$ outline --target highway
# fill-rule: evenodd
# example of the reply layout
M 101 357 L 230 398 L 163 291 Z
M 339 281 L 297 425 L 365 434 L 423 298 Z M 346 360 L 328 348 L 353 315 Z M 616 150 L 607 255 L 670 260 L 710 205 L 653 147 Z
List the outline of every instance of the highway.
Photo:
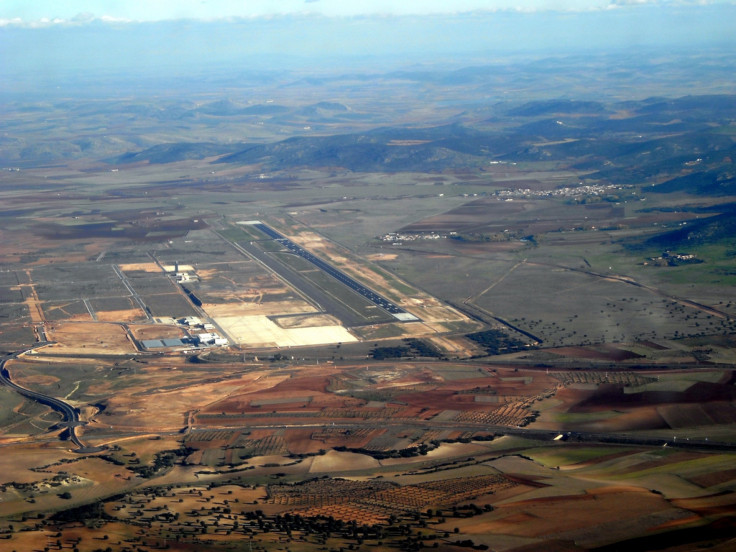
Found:
M 265 429 L 271 430 L 284 428 L 315 429 L 330 427 L 339 429 L 356 430 L 368 427 L 372 429 L 392 427 L 403 429 L 411 427 L 429 431 L 440 431 L 450 429 L 456 431 L 472 432 L 487 431 L 496 437 L 515 436 L 538 441 L 552 441 L 561 436 L 561 440 L 573 443 L 611 444 L 644 447 L 661 447 L 705 451 L 736 451 L 736 443 L 721 441 L 711 441 L 707 439 L 667 439 L 660 436 L 640 435 L 620 433 L 605 433 L 564 431 L 502 426 L 491 426 L 479 423 L 474 424 L 411 419 L 389 420 L 381 420 L 378 426 L 375 419 L 364 423 L 339 421 L 333 423 L 327 422 L 316 423 L 309 417 L 302 423 L 297 422 L 292 418 L 287 424 L 271 423 L 254 424 L 250 423 L 233 425 L 215 424 L 190 429 L 190 433 L 205 432 L 217 429 L 241 430 L 246 428 L 251 431 Z
M 80 439 L 76 433 L 76 427 L 83 424 L 79 418 L 79 414 L 76 409 L 67 403 L 59 399 L 36 392 L 22 387 L 11 380 L 9 372 L 6 366 L 7 361 L 15 358 L 33 349 L 14 353 L 0 361 L 0 383 L 4 384 L 24 396 L 50 407 L 63 415 L 64 423 L 68 428 L 69 439 L 77 448 L 76 452 L 94 452 L 102 449 L 94 447 L 87 447 Z M 34 347 L 44 346 L 48 344 L 48 342 L 39 342 Z
M 638 434 L 581 432 L 571 431 L 563 432 L 545 429 L 515 428 L 504 426 L 490 426 L 482 423 L 472 424 L 447 421 L 409 419 L 389 420 L 380 422 L 383 427 L 392 426 L 404 428 L 408 426 L 431 430 L 449 429 L 467 431 L 475 431 L 484 430 L 497 436 L 512 435 L 543 441 L 550 441 L 559 436 L 572 442 L 600 443 L 654 447 L 669 447 L 682 449 L 715 451 L 736 451 L 736 443 L 710 441 L 706 439 L 666 439 L 658 435 L 647 435 L 643 432 Z M 7 362 L 33 349 L 11 354 L 0 361 L 0 383 L 4 384 L 22 395 L 52 408 L 61 413 L 69 433 L 69 439 L 76 447 L 75 453 L 89 453 L 102 451 L 105 447 L 90 447 L 85 445 L 76 433 L 76 427 L 83 424 L 76 409 L 62 400 L 27 389 L 13 382 L 6 366 Z M 288 425 L 278 423 L 225 425 L 220 424 L 205 428 L 191 429 L 190 431 L 207 431 L 214 427 L 218 429 L 241 428 L 255 429 L 294 428 L 322 428 L 326 425 L 323 421 L 316 423 L 311 419 L 306 419 L 301 423 L 297 423 L 292 419 Z M 342 428 L 353 429 L 375 426 L 376 421 L 361 423 L 352 422 L 348 423 L 341 420 L 331 425 Z M 39 342 L 33 348 L 48 344 L 48 342 Z

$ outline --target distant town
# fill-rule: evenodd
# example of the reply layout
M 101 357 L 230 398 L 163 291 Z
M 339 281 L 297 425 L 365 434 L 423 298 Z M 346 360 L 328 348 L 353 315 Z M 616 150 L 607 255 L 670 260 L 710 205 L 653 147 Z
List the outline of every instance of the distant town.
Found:
M 686 264 L 696 264 L 704 262 L 702 259 L 698 258 L 695 254 L 689 253 L 674 253 L 666 251 L 657 257 L 651 257 L 643 263 L 643 265 L 666 266 L 678 266 Z
M 400 245 L 404 242 L 407 242 L 421 240 L 434 240 L 445 239 L 457 235 L 457 233 L 453 231 L 448 234 L 439 234 L 434 232 L 424 233 L 412 232 L 408 233 L 390 232 L 379 237 L 380 241 L 392 243 L 392 245 Z
M 581 183 L 577 186 L 566 186 L 552 189 L 534 190 L 527 188 L 519 188 L 511 190 L 498 190 L 493 194 L 500 198 L 532 198 L 537 197 L 541 198 L 558 197 L 603 196 L 618 191 L 626 189 L 633 189 L 633 186 L 627 185 L 626 186 L 609 184 L 607 185 L 586 185 Z

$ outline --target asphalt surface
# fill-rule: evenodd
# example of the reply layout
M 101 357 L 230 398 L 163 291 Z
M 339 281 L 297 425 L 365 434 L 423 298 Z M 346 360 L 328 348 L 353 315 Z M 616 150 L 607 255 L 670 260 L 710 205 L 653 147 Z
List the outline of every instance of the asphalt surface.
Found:
M 292 253 L 301 257 L 308 261 L 351 289 L 367 299 L 380 308 L 393 315 L 400 314 L 408 314 L 408 312 L 374 291 L 368 288 L 343 272 L 321 259 L 312 254 L 279 233 L 262 223 L 253 226 L 286 247 Z
M 572 431 L 564 432 L 523 428 L 511 428 L 503 426 L 487 426 L 483 424 L 459 424 L 451 422 L 440 422 L 429 420 L 409 420 L 403 419 L 399 421 L 385 421 L 383 426 L 420 427 L 426 430 L 451 428 L 456 430 L 473 431 L 485 430 L 498 436 L 513 435 L 543 441 L 550 441 L 557 438 L 565 441 L 616 444 L 635 446 L 668 447 L 683 449 L 711 451 L 736 451 L 736 443 L 710 441 L 706 439 L 664 439 L 660 437 L 650 437 L 643 434 L 639 435 L 608 433 L 576 432 Z M 6 385 L 20 394 L 47 406 L 61 413 L 69 433 L 69 439 L 77 448 L 74 452 L 83 453 L 98 452 L 104 448 L 85 446 L 76 433 L 76 427 L 83 424 L 76 409 L 62 400 L 27 389 L 13 382 L 5 365 L 7 361 L 18 357 L 29 350 L 12 354 L 0 361 L 0 383 Z M 249 429 L 284 427 L 325 427 L 325 422 L 315 423 L 311 420 L 305 419 L 303 423 L 278 424 L 246 425 Z M 333 426 L 354 429 L 368 426 L 373 424 L 339 423 Z M 48 342 L 39 342 L 34 347 L 45 346 Z M 213 428 L 202 429 L 192 431 L 207 431 Z M 227 427 L 219 425 L 220 430 Z
M 426 431 L 437 431 L 449 429 L 470 432 L 488 431 L 496 437 L 509 436 L 517 436 L 532 440 L 549 442 L 557 440 L 575 443 L 611 444 L 630 446 L 663 447 L 703 451 L 736 451 L 736 443 L 711 441 L 706 439 L 666 439 L 641 435 L 610 433 L 601 433 L 547 430 L 541 430 L 525 428 L 512 428 L 505 426 L 489 426 L 482 424 L 459 424 L 452 422 L 439 422 L 428 420 L 401 419 L 396 421 L 384 420 L 379 427 L 391 427 L 404 428 L 411 427 L 420 428 Z M 300 424 L 292 418 L 288 424 L 269 423 L 261 424 L 215 425 L 192 429 L 190 433 L 206 432 L 215 429 L 242 429 L 246 428 L 250 430 L 284 428 L 323 428 L 327 426 L 343 429 L 357 430 L 364 428 L 377 428 L 375 421 L 363 423 L 323 422 L 315 423 L 312 419 L 306 418 Z
M 16 358 L 27 351 L 15 353 L 4 359 L 0 360 L 0 383 L 6 385 L 20 394 L 47 406 L 61 413 L 68 429 L 69 439 L 78 449 L 76 452 L 90 452 L 98 449 L 92 447 L 88 447 L 81 441 L 76 433 L 76 427 L 83 424 L 79 418 L 79 414 L 76 409 L 67 403 L 59 399 L 27 389 L 13 382 L 10 378 L 9 372 L 5 366 L 7 361 Z M 47 342 L 42 342 L 35 345 L 36 347 L 48 344 Z
M 136 291 L 131 284 L 128 279 L 122 271 L 117 265 L 111 265 L 116 274 L 120 279 L 132 297 L 136 302 L 149 320 L 150 321 L 154 320 L 152 316 L 144 301 L 143 300 Z
M 375 316 L 354 310 L 341 301 L 307 279 L 292 268 L 248 242 L 235 243 L 223 237 L 226 242 L 245 255 L 256 260 L 266 267 L 269 271 L 274 273 L 298 292 L 309 303 L 313 305 L 321 312 L 329 313 L 343 322 L 346 326 L 351 327 L 397 321 L 394 317 L 381 309 L 374 309 Z

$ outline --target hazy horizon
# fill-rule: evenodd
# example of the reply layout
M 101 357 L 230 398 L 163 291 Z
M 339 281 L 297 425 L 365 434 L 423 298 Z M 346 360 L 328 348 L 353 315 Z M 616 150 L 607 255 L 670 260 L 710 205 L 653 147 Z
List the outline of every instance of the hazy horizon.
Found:
M 593 2 L 584 10 L 578 1 L 561 10 L 548 9 L 546 2 L 505 2 L 466 1 L 457 7 L 475 10 L 441 13 L 438 2 L 427 3 L 423 13 L 411 2 L 401 10 L 380 12 L 380 1 L 373 12 L 339 14 L 334 2 L 280 2 L 281 12 L 268 13 L 263 2 L 248 3 L 255 15 L 247 17 L 233 8 L 234 2 L 217 3 L 220 11 L 201 3 L 184 2 L 178 12 L 169 1 L 158 4 L 159 19 L 148 21 L 130 19 L 140 12 L 123 6 L 142 7 L 138 2 L 70 2 L 60 6 L 41 2 L 28 6 L 14 2 L 0 3 L 0 54 L 4 60 L 0 75 L 9 89 L 26 89 L 36 97 L 44 90 L 87 79 L 119 74 L 132 81 L 153 76 L 184 78 L 214 70 L 261 71 L 389 70 L 420 64 L 453 67 L 494 63 L 517 56 L 596 55 L 604 52 L 662 57 L 673 51 L 698 53 L 714 48 L 727 50 L 733 46 L 736 6 L 731 3 L 696 4 L 675 2 Z M 97 13 L 85 11 L 91 5 L 102 6 Z M 202 13 L 212 13 L 212 19 L 202 19 Z

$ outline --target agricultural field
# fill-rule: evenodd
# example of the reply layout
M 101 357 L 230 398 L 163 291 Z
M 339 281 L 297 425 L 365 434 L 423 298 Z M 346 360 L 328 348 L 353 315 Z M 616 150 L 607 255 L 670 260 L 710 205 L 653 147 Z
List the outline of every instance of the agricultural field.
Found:
M 312 81 L 285 71 L 267 85 L 232 86 L 239 100 L 210 91 L 170 91 L 155 97 L 4 104 L 9 129 L 0 156 L 0 363 L 0 538 L 3 550 L 409 550 L 584 551 L 731 549 L 736 522 L 736 295 L 734 289 L 733 95 L 658 98 L 680 80 L 636 83 L 653 92 L 650 99 L 551 100 L 519 76 L 508 76 L 519 96 L 490 99 L 491 77 L 476 70 L 434 78 L 381 73 L 360 81 L 351 73 Z M 550 61 L 561 82 L 579 78 L 579 68 Z M 703 89 L 724 92 L 704 77 Z

